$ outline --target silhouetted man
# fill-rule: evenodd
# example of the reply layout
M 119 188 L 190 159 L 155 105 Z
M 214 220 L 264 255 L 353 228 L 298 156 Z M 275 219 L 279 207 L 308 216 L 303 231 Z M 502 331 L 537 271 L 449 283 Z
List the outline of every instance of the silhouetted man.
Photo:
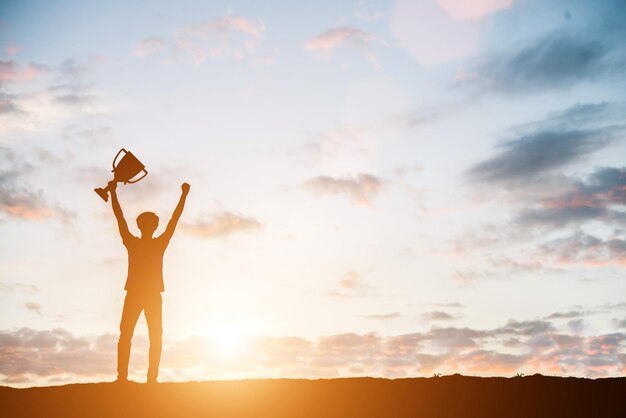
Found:
M 147 375 L 147 383 L 156 383 L 162 347 L 162 303 L 161 294 L 164 290 L 163 273 L 162 275 L 163 256 L 182 213 L 190 187 L 187 183 L 181 184 L 182 194 L 164 233 L 156 238 L 152 237 L 158 226 L 159 220 L 157 215 L 151 212 L 144 212 L 137 217 L 137 225 L 141 232 L 140 238 L 134 236 L 130 233 L 116 194 L 116 181 L 110 181 L 109 185 L 112 201 L 112 206 L 123 242 L 128 252 L 128 272 L 125 288 L 127 292 L 124 303 L 120 325 L 120 335 L 118 345 L 117 371 L 118 375 L 117 381 L 122 382 L 127 381 L 132 336 L 139 316 L 143 310 L 148 326 L 150 346 L 149 353 L 149 367 Z

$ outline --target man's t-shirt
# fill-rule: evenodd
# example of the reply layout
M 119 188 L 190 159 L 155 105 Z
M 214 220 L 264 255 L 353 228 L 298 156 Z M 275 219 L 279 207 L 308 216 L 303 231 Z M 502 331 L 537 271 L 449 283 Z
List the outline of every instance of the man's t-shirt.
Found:
M 163 275 L 162 270 L 164 253 L 169 241 L 164 235 L 150 239 L 142 239 L 132 236 L 124 240 L 124 244 L 127 249 L 128 255 L 128 273 L 125 288 L 126 291 L 152 292 L 163 292 L 164 288 Z

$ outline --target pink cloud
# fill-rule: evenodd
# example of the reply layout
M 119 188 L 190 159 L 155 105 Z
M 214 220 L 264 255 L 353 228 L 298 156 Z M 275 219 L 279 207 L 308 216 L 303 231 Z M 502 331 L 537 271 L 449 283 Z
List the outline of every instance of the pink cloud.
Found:
M 586 207 L 591 208 L 604 208 L 611 204 L 626 205 L 626 185 L 619 184 L 600 192 L 585 193 L 584 191 L 578 191 L 565 195 L 543 201 L 542 203 L 544 207 L 553 209 L 574 208 Z M 622 175 L 623 181 L 626 181 L 626 171 Z
M 603 239 L 580 232 L 579 233 L 566 237 L 553 240 L 542 245 L 538 256 L 559 264 L 570 265 L 581 264 L 590 267 L 601 267 L 613 265 L 622 266 L 626 266 L 626 240 L 618 238 L 613 238 Z
M 41 220 L 53 216 L 54 212 L 48 209 L 44 208 L 30 207 L 25 205 L 13 204 L 0 204 L 0 210 L 11 215 L 28 220 Z
M 345 45 L 349 45 L 362 47 L 379 39 L 375 36 L 367 33 L 359 29 L 351 27 L 338 27 L 336 28 L 332 28 L 316 36 L 307 42 L 304 46 L 304 50 L 330 50 Z
M 340 279 L 337 285 L 337 288 L 328 292 L 331 296 L 343 298 L 360 297 L 365 296 L 370 287 L 365 282 L 359 272 L 352 270 L 350 270 Z
M 626 334 L 618 332 L 600 335 L 579 336 L 558 331 L 548 321 L 510 321 L 503 326 L 484 330 L 450 327 L 433 327 L 429 331 L 385 337 L 375 333 L 346 333 L 309 339 L 297 336 L 273 337 L 252 337 L 242 341 L 240 350 L 226 358 L 216 350 L 211 338 L 197 336 L 176 340 L 165 340 L 162 365 L 162 380 L 196 380 L 216 378 L 305 377 L 313 378 L 359 376 L 399 377 L 406 376 L 429 376 L 433 373 L 512 376 L 516 373 L 532 374 L 536 373 L 593 377 L 622 375 L 624 369 Z M 111 333 L 89 338 L 76 336 L 64 329 L 44 330 L 22 329 L 0 331 L 0 383 L 39 384 L 114 379 L 116 336 Z M 147 342 L 140 334 L 134 339 L 132 377 L 141 379 L 145 374 Z
M 180 39 L 175 41 L 175 44 L 179 50 L 189 56 L 192 62 L 197 65 L 205 61 L 207 57 L 207 53 L 206 50 L 198 46 L 192 42 L 187 40 Z
M 270 55 L 264 55 L 256 58 L 255 61 L 256 64 L 265 65 L 270 65 L 274 63 L 274 57 Z
M 379 65 L 377 57 L 372 48 L 374 44 L 383 45 L 387 45 L 382 39 L 374 35 L 353 27 L 344 26 L 329 29 L 306 42 L 303 48 L 308 51 L 328 53 L 336 49 L 343 47 L 353 48 L 365 56 L 371 64 L 378 68 Z
M 335 178 L 327 176 L 319 176 L 306 181 L 304 185 L 305 189 L 320 194 L 333 194 L 331 195 L 342 194 L 351 197 L 356 204 L 363 206 L 370 206 L 372 199 L 378 195 L 384 187 L 385 183 L 382 179 L 373 175 L 365 173 L 361 173 L 355 177 L 339 178 Z
M 5 53 L 10 56 L 16 55 L 21 49 L 20 47 L 15 46 L 12 46 L 5 48 Z
M 26 220 L 33 220 L 37 221 L 54 217 L 60 218 L 63 222 L 68 223 L 76 216 L 72 212 L 57 205 L 51 204 L 47 201 L 40 190 L 34 190 L 28 181 L 28 177 L 34 168 L 20 156 L 8 149 L 0 147 L 0 189 L 0 213 Z
M 262 224 L 257 220 L 253 218 L 240 215 L 230 212 L 225 211 L 217 214 L 199 219 L 194 223 L 183 223 L 181 226 L 184 231 L 192 235 L 204 238 L 215 238 L 226 237 L 238 232 L 248 232 L 258 230 L 262 228 Z
M 136 47 L 133 53 L 136 57 L 142 58 L 150 55 L 165 47 L 166 44 L 164 40 L 160 38 L 148 38 L 141 41 Z
M 46 67 L 40 64 L 30 63 L 25 66 L 21 65 L 15 61 L 8 61 L 0 60 L 0 84 L 7 82 L 20 82 L 32 80 L 38 76 L 46 73 L 47 71 Z
M 224 16 L 222 17 L 208 20 L 200 23 L 187 25 L 183 30 L 187 33 L 199 36 L 208 37 L 212 36 L 232 30 L 241 32 L 256 38 L 260 38 L 265 29 L 265 25 L 261 19 L 248 19 L 237 16 Z
M 236 16 L 223 16 L 205 21 L 185 25 L 175 30 L 171 37 L 166 38 L 154 37 L 145 39 L 136 46 L 133 53 L 136 57 L 143 58 L 164 50 L 168 52 L 169 56 L 165 61 L 169 63 L 183 57 L 188 57 L 196 65 L 200 64 L 210 57 L 220 58 L 225 57 L 233 57 L 237 59 L 242 59 L 255 54 L 258 45 L 265 30 L 265 26 L 262 19 L 253 19 Z M 266 63 L 267 58 L 256 61 Z

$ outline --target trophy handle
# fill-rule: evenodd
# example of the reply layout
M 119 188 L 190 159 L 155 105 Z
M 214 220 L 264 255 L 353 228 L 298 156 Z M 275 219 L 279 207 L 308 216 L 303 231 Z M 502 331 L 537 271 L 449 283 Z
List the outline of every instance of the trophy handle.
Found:
M 133 181 L 127 181 L 124 183 L 131 183 L 129 184 L 135 183 L 139 181 L 145 177 L 148 173 L 146 169 L 143 169 L 144 175 Z
M 112 165 L 113 169 L 112 171 L 114 171 L 116 167 L 116 163 L 119 156 L 122 152 L 123 151 L 126 155 L 127 151 L 123 148 L 121 148 L 116 155 L 113 161 Z

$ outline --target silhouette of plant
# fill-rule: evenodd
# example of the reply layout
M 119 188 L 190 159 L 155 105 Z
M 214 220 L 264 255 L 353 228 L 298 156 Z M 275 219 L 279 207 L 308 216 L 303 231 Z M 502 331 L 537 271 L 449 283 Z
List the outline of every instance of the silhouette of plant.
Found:
M 442 374 L 440 373 L 435 373 L 434 372 L 433 377 L 437 378 L 442 376 Z

